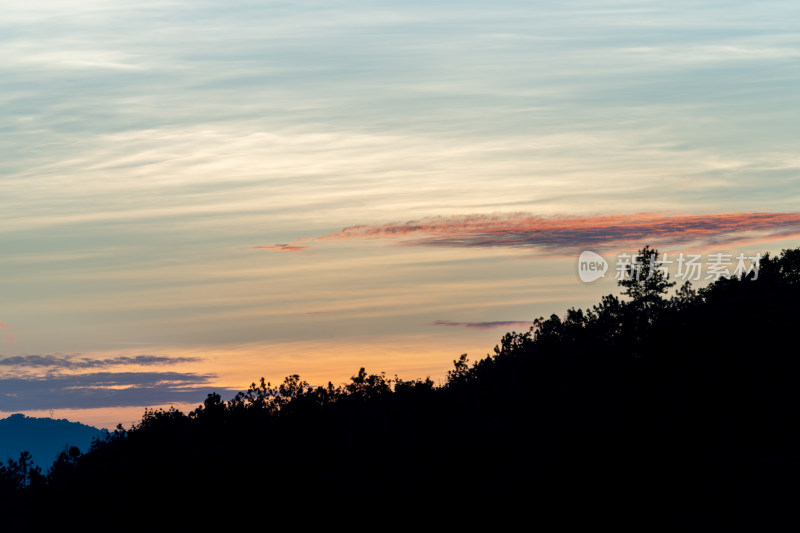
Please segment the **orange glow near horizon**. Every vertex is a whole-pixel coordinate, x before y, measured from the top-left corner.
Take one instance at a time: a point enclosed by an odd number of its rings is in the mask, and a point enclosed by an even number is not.
[[[324,386],[330,381],[336,386],[347,384],[362,366],[369,373],[384,373],[390,378],[397,376],[407,380],[430,378],[441,385],[453,361],[462,353],[468,352],[472,361],[482,358],[498,343],[503,333],[499,330],[479,332],[460,343],[456,333],[443,342],[422,336],[410,336],[406,338],[388,338],[374,341],[354,340],[343,345],[320,341],[302,341],[273,344],[258,344],[187,350],[168,350],[175,357],[189,356],[199,358],[199,362],[174,365],[173,370],[200,373],[212,372],[217,376],[198,393],[198,402],[176,402],[143,406],[124,406],[81,409],[75,408],[55,408],[53,416],[113,430],[119,422],[127,428],[133,423],[139,421],[146,407],[153,409],[175,407],[185,412],[191,411],[199,405],[206,394],[222,390],[243,391],[262,377],[273,385],[279,385],[286,376],[296,374],[313,386]],[[17,412],[36,417],[50,417],[49,408],[0,412],[0,418]],[[144,370],[126,366],[125,371]],[[223,400],[232,399],[223,393]]]

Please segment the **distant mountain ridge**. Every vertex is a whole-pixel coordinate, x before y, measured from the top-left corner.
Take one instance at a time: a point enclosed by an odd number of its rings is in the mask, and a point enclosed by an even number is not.
[[[75,446],[85,453],[88,449],[93,439],[104,437],[108,431],[64,419],[40,418],[28,417],[22,414],[14,414],[0,421],[0,462],[6,462],[10,459],[18,459],[21,452],[26,451],[30,452],[36,465],[41,466],[43,471],[47,470],[61,451],[70,446]]]

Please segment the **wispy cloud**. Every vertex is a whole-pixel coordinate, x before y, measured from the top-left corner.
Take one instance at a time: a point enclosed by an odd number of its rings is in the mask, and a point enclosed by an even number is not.
[[[46,355],[24,355],[4,358],[0,359],[0,367],[32,368],[44,368],[62,370],[71,370],[101,368],[128,365],[154,366],[161,365],[171,365],[198,362],[201,358],[189,357],[171,357],[150,355],[124,356],[102,359],[94,359],[83,357]]]
[[[638,246],[644,243],[656,245],[701,244],[729,244],[758,237],[763,240],[800,235],[800,212],[784,212],[780,213],[733,213],[694,215],[672,215],[653,213],[583,217],[541,217],[526,213],[432,217],[401,223],[350,226],[336,232],[310,239],[300,239],[291,245],[277,245],[309,249],[309,244],[350,239],[391,239],[397,244],[414,246],[539,248],[555,252],[590,247],[599,249],[624,246]],[[269,245],[259,248],[272,249]]]
[[[272,245],[257,246],[253,249],[262,249],[278,251],[292,252],[296,252],[300,251],[309,250],[310,248],[309,246],[305,246],[285,244],[276,244]]]
[[[478,329],[482,330],[512,327],[530,327],[533,323],[529,321],[496,321],[474,322],[456,322],[445,320],[438,320],[431,322],[431,325],[439,326],[458,327],[462,327],[470,329]]]
[[[212,374],[204,374],[165,372],[125,372],[115,373],[103,372],[53,377],[16,377],[0,378],[0,411],[11,411],[41,409],[139,406],[202,401],[208,392],[215,391],[226,397],[233,396],[237,391],[211,386],[211,382],[216,376]]]
[[[0,329],[5,331],[5,335],[3,340],[10,343],[17,343],[16,339],[10,326],[0,321]]]

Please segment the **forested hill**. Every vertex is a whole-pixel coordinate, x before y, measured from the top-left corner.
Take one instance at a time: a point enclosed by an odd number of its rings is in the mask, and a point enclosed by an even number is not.
[[[83,452],[87,452],[93,439],[104,438],[106,432],[91,426],[62,419],[28,417],[22,414],[15,414],[0,420],[0,462],[18,458],[21,452],[26,451],[30,452],[32,457],[46,464],[55,460],[60,452],[74,446]]]
[[[226,402],[213,393],[195,412],[149,411],[135,427],[119,430],[84,455],[63,455],[50,470],[29,480],[24,490],[12,469],[4,469],[3,503],[30,511],[27,519],[43,525],[50,515],[79,522],[90,501],[92,517],[145,523],[154,502],[171,502],[157,507],[177,519],[259,510],[267,517],[286,509],[351,510],[354,516],[376,508],[397,520],[421,508],[459,518],[520,515],[531,528],[555,518],[563,525],[576,521],[621,527],[721,530],[764,528],[794,514],[800,474],[800,364],[795,336],[800,322],[800,248],[761,260],[760,270],[741,279],[721,279],[696,293],[690,286],[673,287],[660,271],[649,272],[645,260],[641,279],[621,282],[622,295],[608,295],[592,308],[535,320],[530,331],[506,334],[492,354],[472,363],[464,355],[456,360],[445,384],[439,388],[429,379],[410,381],[359,371],[346,386],[311,387],[296,375],[275,387],[263,380]],[[43,507],[56,510],[46,515],[35,511]],[[645,247],[645,259],[658,253]]]

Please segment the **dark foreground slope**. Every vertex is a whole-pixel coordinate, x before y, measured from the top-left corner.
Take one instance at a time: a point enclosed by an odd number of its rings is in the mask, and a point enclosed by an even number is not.
[[[152,524],[154,508],[182,521],[199,521],[218,514],[239,522],[266,521],[302,509],[294,518],[349,516],[351,521],[371,510],[397,522],[427,508],[446,520],[519,515],[531,526],[579,521],[599,526],[730,530],[772,526],[789,517],[797,499],[800,462],[800,367],[796,339],[800,315],[800,249],[763,260],[757,279],[721,280],[697,294],[686,286],[668,297],[669,283],[656,273],[648,280],[625,282],[623,298],[609,295],[591,310],[569,310],[564,318],[538,319],[530,332],[507,334],[493,354],[473,364],[460,357],[442,388],[427,380],[407,382],[359,372],[346,387],[311,387],[293,375],[277,388],[263,382],[227,402],[211,394],[202,407],[187,415],[177,411],[147,412],[140,423],[128,431],[120,430],[83,456],[63,456],[46,477],[24,491],[6,487],[5,500],[40,525],[56,515],[59,522],[92,519]]]

